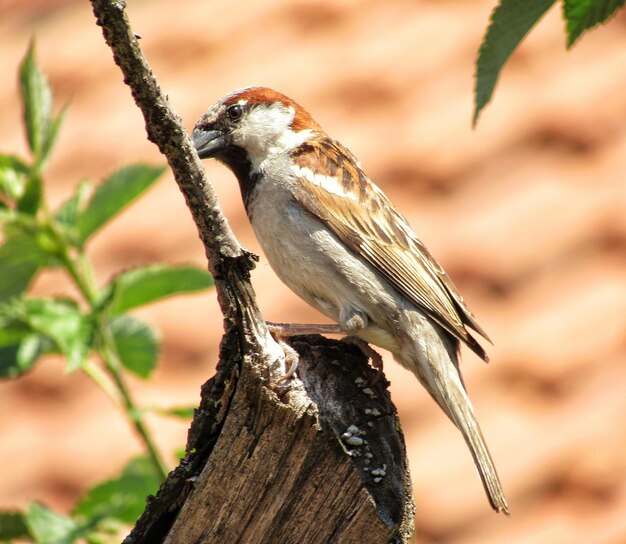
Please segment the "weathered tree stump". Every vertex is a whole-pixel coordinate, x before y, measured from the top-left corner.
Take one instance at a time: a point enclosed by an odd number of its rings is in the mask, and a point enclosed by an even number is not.
[[[413,509],[404,445],[395,409],[389,398],[384,379],[371,386],[376,375],[357,348],[316,336],[294,338],[292,342],[300,354],[299,373],[302,377],[289,387],[272,388],[252,365],[240,374],[237,367],[221,359],[219,373],[203,387],[202,402],[190,431],[187,456],[163,486],[156,500],[152,500],[125,544],[222,542],[299,544],[314,543],[406,543],[412,529]],[[225,342],[221,356],[232,358],[231,348]]]

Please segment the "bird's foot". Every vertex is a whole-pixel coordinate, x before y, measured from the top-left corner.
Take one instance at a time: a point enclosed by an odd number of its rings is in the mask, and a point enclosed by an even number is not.
[[[285,342],[284,338],[291,336],[303,334],[314,334],[339,332],[337,325],[294,324],[267,322],[266,324],[270,333],[283,350],[285,355],[286,371],[284,375],[280,379],[281,382],[286,382],[294,376],[298,367],[299,357],[298,352]]]
[[[346,330],[337,324],[305,324],[293,323],[295,324],[266,322],[269,331],[285,352],[286,360],[289,367],[283,379],[285,381],[291,378],[294,374],[297,368],[298,360],[298,355],[296,351],[283,340],[283,338],[296,335],[319,334],[345,334]],[[371,347],[367,342],[356,336],[345,336],[342,340],[359,348],[364,355],[370,360],[373,366],[377,371],[376,375],[372,381],[372,385],[378,383],[383,375],[383,357]]]
[[[277,338],[276,340],[283,350],[285,355],[285,359],[286,371],[284,375],[280,379],[281,382],[286,382],[294,376],[298,366],[299,358],[298,352],[281,339]]]

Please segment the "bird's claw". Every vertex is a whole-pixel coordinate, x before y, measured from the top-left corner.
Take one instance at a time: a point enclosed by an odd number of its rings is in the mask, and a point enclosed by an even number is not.
[[[279,381],[285,382],[291,379],[295,374],[298,366],[299,358],[297,351],[290,346],[285,342],[279,338],[278,342],[285,354],[285,358],[286,370],[285,375],[281,377]]]
[[[279,381],[284,383],[291,379],[294,375],[297,369],[299,360],[299,356],[296,350],[293,348],[283,340],[284,336],[282,330],[278,328],[269,326],[268,322],[268,328],[270,333],[274,339],[279,345],[283,351],[285,356],[285,364],[286,370],[283,376],[279,377]]]

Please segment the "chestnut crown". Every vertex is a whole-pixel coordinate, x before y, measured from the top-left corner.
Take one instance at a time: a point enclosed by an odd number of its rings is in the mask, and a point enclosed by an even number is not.
[[[258,169],[263,161],[273,155],[290,152],[312,137],[323,132],[321,128],[303,108],[286,96],[271,89],[262,87],[249,87],[232,92],[214,104],[198,121],[194,129],[192,139],[201,159],[214,157],[228,164],[229,156],[245,154],[253,170]]]

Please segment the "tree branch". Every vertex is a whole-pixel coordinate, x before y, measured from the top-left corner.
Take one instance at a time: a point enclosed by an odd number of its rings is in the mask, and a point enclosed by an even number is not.
[[[150,497],[145,511],[124,543],[265,542],[297,543],[406,542],[412,530],[413,509],[403,436],[383,379],[373,386],[374,372],[356,347],[318,337],[294,337],[291,342],[300,355],[299,378],[282,385],[278,379],[284,372],[284,353],[270,336],[255,301],[249,275],[256,259],[240,247],[229,227],[183,125],[159,87],[131,30],[122,0],[91,0],[93,11],[136,102],[144,116],[149,140],[156,144],[167,159],[196,224],[213,274],[225,328],[216,375],[202,387],[201,402],[189,432],[186,457],[165,481],[156,497]]]

